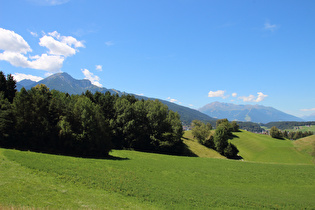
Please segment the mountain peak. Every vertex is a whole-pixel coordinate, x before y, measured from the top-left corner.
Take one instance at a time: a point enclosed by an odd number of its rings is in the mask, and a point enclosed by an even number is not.
[[[63,72],[61,73],[57,73],[46,78],[38,82],[34,82],[33,84],[28,86],[24,86],[27,90],[39,84],[43,84],[47,86],[50,90],[54,90],[53,89],[71,94],[82,94],[88,90],[94,93],[97,91],[103,93],[109,92],[114,95],[118,94],[119,95],[127,94],[128,93],[118,91],[118,90],[102,88],[94,85],[87,79],[79,80],[75,79],[67,73]],[[197,119],[203,121],[209,121],[214,119],[194,109],[175,104],[168,101],[158,99],[163,103],[167,105],[169,109],[179,113],[181,116],[181,120],[186,124],[190,124],[191,120]],[[155,100],[155,98],[148,98],[144,96],[134,96],[137,98],[146,100],[148,99]],[[18,89],[22,88],[22,84],[21,86],[18,82],[17,85]]]
[[[271,107],[266,107],[262,105],[240,105],[229,103],[213,102],[202,107],[198,110],[212,117],[219,118],[219,119],[226,118],[231,121],[233,120],[240,121],[250,121],[258,123],[267,123],[273,121],[301,121],[303,120],[292,115],[287,114],[276,109]]]

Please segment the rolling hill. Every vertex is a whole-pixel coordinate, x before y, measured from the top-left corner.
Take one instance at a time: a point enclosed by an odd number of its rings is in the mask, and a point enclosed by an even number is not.
[[[239,154],[245,161],[249,161],[269,163],[299,164],[313,164],[313,157],[308,153],[300,152],[306,150],[306,147],[310,147],[310,143],[315,136],[309,137],[308,139],[304,138],[296,141],[286,140],[281,140],[272,138],[268,135],[261,134],[257,134],[246,131],[243,131],[234,133],[237,137],[231,140],[232,143],[236,145],[239,150]],[[296,143],[300,141],[302,143]]]
[[[220,119],[225,118],[231,121],[235,120],[236,121],[249,121],[257,123],[265,123],[279,121],[304,121],[299,118],[292,115],[287,114],[276,109],[271,107],[267,107],[260,105],[238,105],[230,103],[213,102],[213,103],[208,104],[199,109],[199,111],[212,117]]]
[[[97,91],[103,93],[108,91],[112,94],[116,94],[120,95],[125,94],[129,94],[124,92],[113,89],[108,89],[103,87],[99,87],[92,84],[89,80],[85,79],[81,80],[77,80],[72,77],[66,73],[57,73],[46,78],[38,82],[33,82],[29,80],[23,80],[17,83],[17,89],[19,90],[23,87],[29,89],[39,84],[45,84],[48,88],[71,94],[81,94],[88,90],[94,93]],[[164,100],[158,99],[164,104],[166,104],[169,108],[169,109],[179,113],[181,117],[182,122],[185,124],[190,124],[191,121],[195,119],[203,121],[211,121],[215,119],[211,117],[194,109],[183,106]],[[155,98],[150,98],[148,97],[131,94],[135,96],[136,98],[140,99],[149,100],[147,99],[155,100]]]
[[[244,131],[234,133],[237,137],[231,140],[237,146],[244,161],[232,160],[227,160],[214,151],[197,144],[192,137],[191,132],[187,131],[184,136],[184,142],[200,158],[165,155],[123,150],[115,150],[110,153],[112,157],[108,159],[96,159],[72,157],[6,149],[0,148],[0,182],[1,189],[0,198],[0,209],[51,209],[150,209],[228,209],[232,208],[241,209],[312,209],[315,205],[314,197],[315,193],[315,170],[311,155],[311,145],[315,144],[315,135],[295,141],[273,139],[268,136]]]
[[[6,208],[11,209],[158,209],[263,209],[312,209],[315,205],[314,197],[315,193],[315,170],[314,165],[273,164],[209,158],[181,157],[122,150],[116,150],[111,153],[113,159],[92,159],[53,155],[14,150],[0,149],[0,184],[1,188],[0,199],[0,209]]]

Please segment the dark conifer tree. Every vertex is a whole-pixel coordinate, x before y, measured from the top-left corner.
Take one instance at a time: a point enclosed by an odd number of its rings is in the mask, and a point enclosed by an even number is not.
[[[15,96],[16,90],[16,82],[11,74],[9,74],[8,76],[7,74],[6,87],[6,98],[8,98],[9,102],[12,103]]]

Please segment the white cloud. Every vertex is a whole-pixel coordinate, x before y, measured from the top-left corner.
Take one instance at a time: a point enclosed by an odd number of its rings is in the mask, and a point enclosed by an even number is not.
[[[82,73],[85,75],[85,79],[86,79],[90,80],[92,84],[98,86],[98,87],[102,87],[103,86],[99,83],[100,79],[100,78],[92,73],[87,69],[81,69]]]
[[[211,91],[208,93],[208,97],[219,97],[224,98],[222,99],[229,97],[224,95],[225,93],[225,91],[221,90],[217,90],[219,91]]]
[[[18,67],[22,67],[26,68],[30,67],[29,64],[29,62],[26,56],[20,53],[7,51],[2,52],[4,53],[0,53],[0,60],[8,61],[11,65]]]
[[[264,29],[266,30],[273,31],[277,29],[279,27],[275,24],[271,24],[268,22],[267,21],[264,25]]]
[[[256,93],[258,94],[256,101],[257,102],[259,102],[265,100],[263,99],[269,96],[267,95],[265,95],[261,92]]]
[[[76,50],[68,45],[59,41],[55,40],[53,37],[45,35],[41,38],[40,39],[39,45],[45,47],[49,49],[49,54],[56,55],[60,55],[66,57],[74,55],[76,52]]]
[[[264,100],[268,95],[264,95],[262,92],[258,92],[257,95],[257,97],[253,95],[246,96],[242,96],[238,97],[238,99],[242,99],[245,102],[259,102]]]
[[[44,74],[46,75],[44,76],[48,77],[54,74],[50,72],[48,72]]]
[[[102,66],[103,65],[96,65],[96,70],[101,71],[103,71]]]
[[[169,97],[166,99],[173,103],[178,101],[179,100],[173,99],[170,97]]]
[[[69,36],[62,36],[56,31],[54,31],[47,34],[50,36],[44,35],[40,40],[40,45],[48,48],[51,51],[48,53],[55,55],[61,55],[66,57],[69,56],[74,55],[78,50],[77,48],[81,47],[85,47],[82,41],[79,41],[73,37]]]
[[[8,52],[21,53],[26,54],[27,52],[31,52],[32,50],[26,41],[18,34],[17,34],[13,31],[8,30],[1,28],[0,29],[0,50],[5,50],[3,51]]]
[[[37,59],[33,61],[29,61],[29,68],[37,69],[39,70],[43,70],[55,73],[60,72],[60,70],[63,64],[65,58],[61,56],[55,55],[51,55],[43,54]]]
[[[237,95],[237,93],[232,93],[232,97],[236,97]]]
[[[312,108],[308,109],[301,109],[301,111],[305,111],[306,112],[311,111],[315,111],[315,108]]]
[[[108,41],[106,42],[105,43],[106,46],[111,46],[115,44],[113,41]]]
[[[242,101],[246,102],[254,102],[256,97],[253,95],[248,95],[250,96],[245,97],[247,96],[241,96],[237,98],[244,100]]]
[[[32,32],[31,30],[30,34],[35,37],[38,37],[38,34],[36,32]]]
[[[144,96],[144,94],[142,93],[138,94],[135,94],[139,96]]]
[[[60,70],[66,57],[76,54],[78,47],[84,47],[83,42],[79,41],[74,38],[70,36],[62,36],[56,31],[52,32],[47,35],[44,34],[40,40],[39,45],[48,48],[48,52],[41,55],[27,56],[26,54],[32,50],[26,41],[19,35],[12,31],[0,28],[0,50],[4,50],[0,55],[0,59],[8,62],[12,65],[18,67],[29,68],[47,71],[53,73],[60,72]]]
[[[21,81],[25,79],[27,79],[38,82],[39,81],[43,79],[44,78],[36,76],[30,75],[29,75],[21,73],[16,73],[12,74],[12,75],[17,82]]]
[[[190,104],[187,106],[194,107],[194,105],[192,104]]]

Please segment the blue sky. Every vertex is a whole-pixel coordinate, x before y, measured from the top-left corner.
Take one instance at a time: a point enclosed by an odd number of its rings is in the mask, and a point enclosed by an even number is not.
[[[215,101],[240,104],[258,104],[272,107],[297,116],[309,115],[315,112],[315,1],[309,0],[292,1],[224,0],[113,0],[0,0],[0,70],[14,75],[19,80],[26,78],[39,79],[58,72],[66,72],[77,79],[90,79],[95,85],[167,100],[196,109]]]

